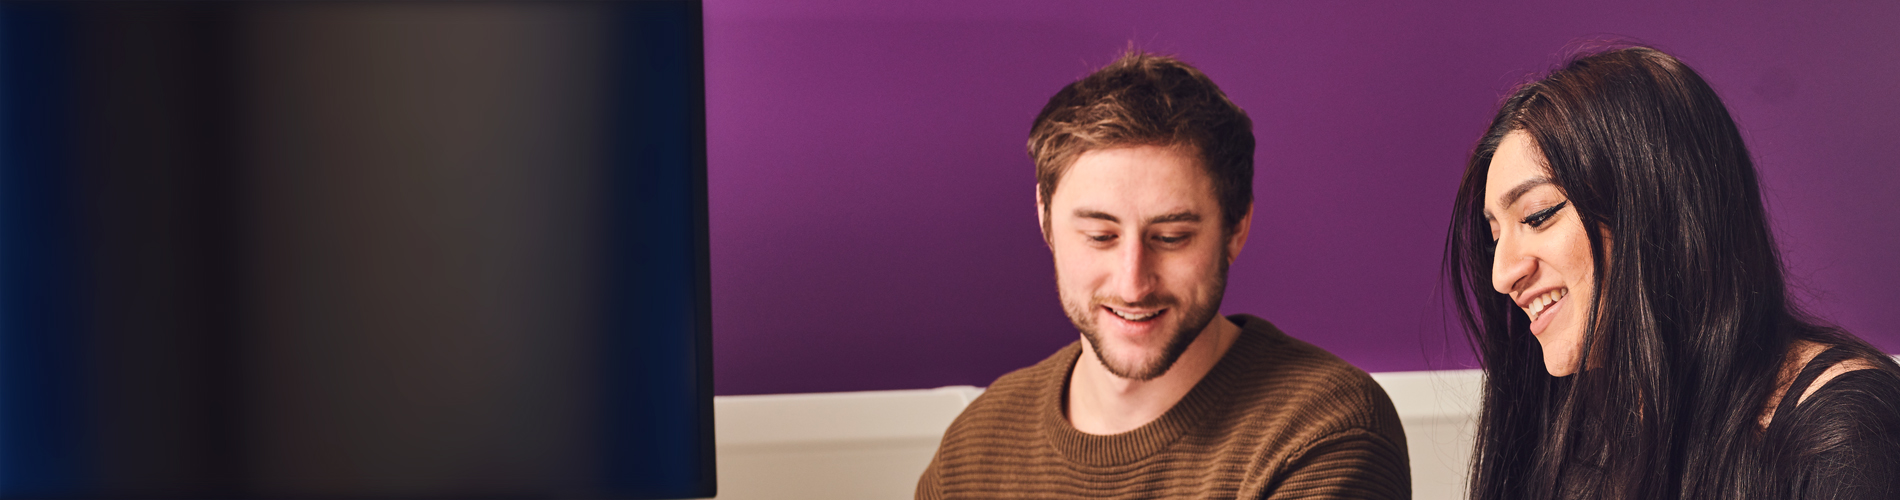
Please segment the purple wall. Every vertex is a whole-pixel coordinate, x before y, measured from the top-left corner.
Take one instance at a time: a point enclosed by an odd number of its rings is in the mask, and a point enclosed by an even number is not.
[[[1030,120],[1055,90],[1112,59],[1127,44],[1179,56],[1203,69],[1255,120],[1258,143],[1255,222],[1250,243],[1233,267],[1224,312],[1258,314],[1370,371],[1468,368],[1473,364],[1454,322],[1446,323],[1437,275],[1449,207],[1466,153],[1511,85],[1556,63],[1574,40],[1619,36],[1649,42],[1686,60],[1721,91],[1760,162],[1771,208],[1796,282],[1815,311],[1891,351],[1900,351],[1900,202],[1900,136],[1900,2],[1882,0],[1831,5],[1724,5],[1669,1],[1543,3],[1336,2],[1332,7],[1301,7],[1289,2],[1036,2],[973,0],[939,2],[707,0],[706,37],[716,378],[718,394],[839,391],[985,385],[1004,372],[1033,363],[1078,337],[1059,309],[1050,262],[1033,216],[1033,167],[1023,151]]]

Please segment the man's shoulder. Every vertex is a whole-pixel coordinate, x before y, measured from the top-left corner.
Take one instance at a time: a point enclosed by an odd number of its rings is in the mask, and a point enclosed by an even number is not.
[[[1321,496],[1336,496],[1340,487],[1367,495],[1363,488],[1386,489],[1392,494],[1371,496],[1403,497],[1410,488],[1405,434],[1388,394],[1366,372],[1323,349],[1293,337],[1257,316],[1237,315],[1229,318],[1244,329],[1241,338],[1222,361],[1228,403],[1216,419],[1229,434],[1223,439],[1252,443],[1248,476],[1240,489],[1245,492],[1285,492],[1306,491]]]
[[[1006,373],[992,383],[964,409],[952,424],[949,433],[953,435],[974,427],[986,427],[1002,419],[1018,425],[1028,424],[1028,419],[1038,415],[1042,401],[1050,391],[1063,385],[1076,358],[1080,353],[1079,343],[1071,343],[1038,363]]]
[[[985,395],[993,392],[1010,394],[1021,393],[1037,393],[1051,384],[1057,384],[1066,380],[1068,374],[1081,350],[1079,340],[1070,343],[1044,359],[1032,365],[1014,370],[999,377],[986,389]]]
[[[1299,409],[1300,413],[1333,413],[1345,423],[1362,426],[1381,427],[1397,424],[1397,414],[1387,393],[1368,373],[1324,349],[1287,334],[1265,320],[1249,315],[1236,315],[1231,318],[1243,327],[1243,338],[1230,353],[1237,377],[1235,400],[1259,404],[1258,410],[1281,413],[1289,409]]]

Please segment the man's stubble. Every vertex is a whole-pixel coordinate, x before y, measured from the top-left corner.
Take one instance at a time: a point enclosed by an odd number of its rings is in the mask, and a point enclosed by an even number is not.
[[[1156,293],[1137,302],[1124,304],[1109,297],[1092,296],[1086,305],[1074,300],[1058,286],[1059,295],[1065,312],[1093,349],[1099,362],[1116,377],[1140,381],[1148,381],[1165,374],[1179,359],[1217,315],[1223,298],[1229,265],[1224,247],[1219,265],[1215,274],[1200,282],[1209,300],[1190,310],[1181,310],[1179,297]],[[1140,308],[1152,308],[1167,307],[1182,314],[1176,331],[1172,332],[1158,355],[1139,362],[1138,366],[1127,366],[1113,360],[1105,345],[1101,342],[1093,313],[1105,304],[1110,303]],[[1056,283],[1061,283],[1059,269]]]

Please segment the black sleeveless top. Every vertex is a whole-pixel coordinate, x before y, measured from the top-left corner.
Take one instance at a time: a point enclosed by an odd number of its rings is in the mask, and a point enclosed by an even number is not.
[[[1900,377],[1887,370],[1875,368],[1855,370],[1838,375],[1802,401],[1801,396],[1825,370],[1853,356],[1848,350],[1832,348],[1813,358],[1791,384],[1764,433],[1763,461],[1771,477],[1784,481],[1779,485],[1786,498],[1863,499],[1900,498]]]
[[[1802,401],[1801,396],[1826,369],[1853,357],[1852,351],[1832,347],[1807,363],[1791,384],[1762,435],[1756,461],[1760,483],[1746,496],[1779,499],[1900,499],[1900,376],[1889,370],[1877,368],[1855,370],[1839,374]],[[1572,457],[1562,465],[1559,498],[1592,498],[1603,485],[1601,452]]]

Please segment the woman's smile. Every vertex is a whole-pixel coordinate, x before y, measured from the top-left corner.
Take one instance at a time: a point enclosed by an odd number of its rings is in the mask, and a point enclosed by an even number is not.
[[[1520,305],[1526,312],[1531,321],[1529,328],[1534,335],[1540,334],[1551,323],[1551,319],[1562,309],[1563,300],[1568,294],[1568,288],[1558,288],[1531,298],[1525,303]]]

